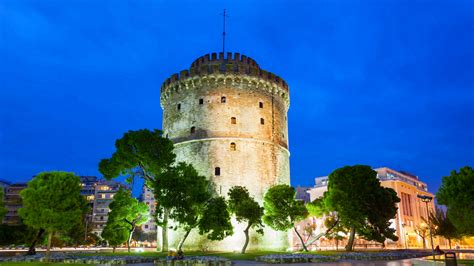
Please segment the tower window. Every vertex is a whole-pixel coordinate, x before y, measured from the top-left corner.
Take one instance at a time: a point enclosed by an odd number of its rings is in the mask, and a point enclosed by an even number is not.
[[[263,108],[263,102],[259,102],[259,108]]]
[[[180,102],[177,106],[177,110],[180,111],[181,110],[181,106]]]
[[[232,151],[236,151],[236,145],[233,141],[231,144],[230,142],[230,150]]]
[[[220,167],[216,167],[215,170],[215,176],[220,176],[220,172],[221,173]]]
[[[261,125],[264,125],[264,121],[265,123],[264,118],[260,118],[260,121]]]
[[[223,96],[221,98],[221,103],[226,103],[226,98],[227,97]]]
[[[204,101],[201,97],[201,99],[199,99],[199,103],[201,106],[204,102]]]
[[[196,130],[194,126],[190,128],[192,129],[190,130],[191,134],[195,133],[195,129]]]
[[[231,117],[231,124],[236,124],[236,117]]]

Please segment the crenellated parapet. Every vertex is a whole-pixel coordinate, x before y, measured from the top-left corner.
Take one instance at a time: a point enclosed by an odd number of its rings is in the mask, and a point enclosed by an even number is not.
[[[223,53],[218,53],[207,54],[196,59],[191,65],[190,70],[183,70],[178,73],[174,74],[163,83],[161,87],[161,98],[162,104],[173,93],[183,90],[191,89],[205,85],[210,86],[218,86],[224,84],[230,83],[237,86],[261,89],[276,96],[281,97],[289,107],[289,89],[287,84],[282,78],[270,72],[261,69],[255,60],[239,53],[232,53],[228,52],[226,58]]]

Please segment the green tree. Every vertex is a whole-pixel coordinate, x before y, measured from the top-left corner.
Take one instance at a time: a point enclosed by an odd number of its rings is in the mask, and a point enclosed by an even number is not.
[[[243,247],[241,253],[244,254],[248,245],[249,241],[249,232],[250,228],[255,228],[258,233],[263,235],[263,229],[262,218],[264,210],[250,195],[248,191],[245,187],[239,186],[234,186],[229,190],[228,195],[229,196],[228,203],[229,208],[230,212],[236,216],[236,220],[240,223],[243,222],[247,223],[246,227],[244,230],[245,238],[245,242]]]
[[[146,182],[147,186],[152,190],[155,196],[161,193],[155,189],[159,189],[160,176],[168,171],[175,161],[175,155],[173,151],[174,146],[171,140],[162,137],[162,132],[156,129],[152,131],[145,129],[136,131],[129,131],[123,135],[123,137],[115,142],[116,150],[110,158],[101,160],[99,167],[100,172],[108,179],[115,178],[122,175],[127,176],[127,180],[131,182],[136,178],[143,178]],[[169,211],[158,203],[157,208],[157,215],[154,217],[157,225],[162,227],[162,251],[168,251],[168,225]]]
[[[80,193],[81,189],[80,178],[72,173],[62,172],[43,172],[34,177],[28,184],[27,188],[19,192],[23,202],[23,207],[19,209],[19,214],[25,224],[36,229],[44,229],[48,235],[48,241],[46,258],[49,259],[52,237],[55,232],[63,232],[68,230],[77,224],[85,210],[87,202]]]
[[[474,235],[474,171],[472,167],[465,166],[458,171],[452,171],[450,175],[443,177],[441,186],[436,195],[439,204],[444,204],[447,208],[447,216],[460,234],[467,235]]]
[[[144,202],[140,202],[135,198],[132,197],[130,192],[121,188],[115,195],[113,200],[109,206],[110,210],[106,226],[110,226],[112,228],[124,228],[128,231],[127,240],[127,244],[128,252],[130,252],[130,244],[136,227],[141,225],[145,223],[149,220],[149,211],[148,207]]]
[[[450,250],[451,248],[451,240],[454,239],[458,239],[462,237],[462,236],[456,229],[456,228],[450,220],[449,218],[443,210],[439,208],[437,208],[435,213],[431,212],[430,215],[429,219],[433,229],[433,234],[436,235],[441,236],[448,240],[449,246]]]
[[[303,201],[297,200],[295,199],[296,193],[294,188],[288,185],[282,184],[273,186],[265,193],[264,200],[264,211],[263,222],[275,230],[282,231],[286,231],[293,228],[299,239],[304,250],[308,251],[304,241],[296,227],[296,223],[305,219],[308,215],[308,211]]]
[[[356,232],[360,236],[368,240],[375,240],[383,243],[386,238],[397,240],[394,229],[390,228],[390,220],[394,218],[397,210],[396,203],[400,201],[396,194],[392,189],[381,187],[379,180],[377,178],[377,173],[368,166],[358,165],[340,168],[331,173],[328,178],[328,190],[324,195],[324,201],[329,211],[336,211],[342,226],[350,230],[349,239],[345,250],[352,251]]]
[[[107,223],[103,230],[101,234],[102,238],[106,240],[107,241],[109,245],[113,247],[113,253],[115,253],[115,251],[116,247],[128,241],[130,236],[129,232],[123,223],[111,223],[107,222]]]
[[[178,227],[182,228],[185,232],[184,236],[181,240],[178,246],[178,250],[181,251],[186,239],[192,230],[197,227],[205,209],[206,205],[211,198],[210,185],[208,180],[203,176],[199,175],[192,165],[181,162],[179,164],[171,168],[160,176],[160,181],[154,189],[157,193],[155,199],[165,209],[169,210],[169,217],[178,223]]]
[[[222,197],[214,197],[208,201],[204,210],[202,217],[199,221],[199,233],[202,235],[207,234],[207,238],[211,240],[222,240],[228,236],[233,235],[233,227],[231,223],[231,219],[225,199]]]
[[[347,227],[346,229],[342,224],[343,223],[339,223],[339,219],[335,213],[332,213],[327,216],[324,221],[325,227],[329,229],[329,228],[332,230],[327,230],[325,233],[326,238],[330,239],[331,240],[335,240],[336,246],[336,250],[338,250],[339,246],[339,241],[343,240],[346,237],[342,236],[348,233]]]
[[[1,221],[7,212],[7,210],[5,206],[4,199],[4,192],[2,187],[0,187],[0,221]]]

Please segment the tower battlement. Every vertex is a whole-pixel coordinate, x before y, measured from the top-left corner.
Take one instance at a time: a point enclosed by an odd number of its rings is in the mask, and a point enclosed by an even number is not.
[[[200,77],[215,74],[231,74],[235,75],[255,77],[271,82],[288,92],[289,90],[287,83],[280,77],[268,71],[261,69],[255,60],[239,53],[234,53],[228,52],[225,57],[223,53],[216,54],[218,53],[207,54],[196,59],[191,65],[190,69],[184,70],[174,74],[163,82],[161,89],[161,93],[163,93],[175,82],[182,81],[196,76]]]

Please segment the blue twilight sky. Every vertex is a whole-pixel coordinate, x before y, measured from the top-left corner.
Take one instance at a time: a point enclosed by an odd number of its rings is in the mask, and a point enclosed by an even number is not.
[[[80,0],[1,0],[0,5],[0,178],[12,181],[24,181],[40,171],[55,170],[73,171],[81,175],[100,175],[97,169],[98,161],[114,151],[114,141],[129,129],[161,128],[162,112],[159,103],[159,89],[162,82],[170,75],[189,66],[194,59],[206,53],[219,51],[221,44],[221,13],[224,6],[229,10],[227,50],[242,53],[254,58],[262,68],[278,74],[289,83],[291,100],[289,119],[292,185],[314,185],[314,177],[328,174],[334,169],[345,165],[366,164],[376,167],[386,166],[411,172],[425,180],[433,193],[438,189],[442,176],[465,165],[474,165],[474,1],[353,0],[339,1],[277,1],[236,1]]]

